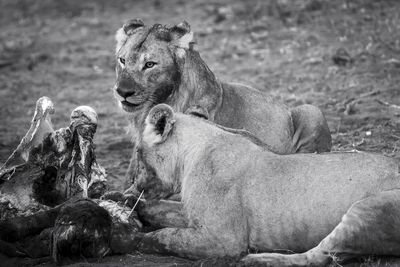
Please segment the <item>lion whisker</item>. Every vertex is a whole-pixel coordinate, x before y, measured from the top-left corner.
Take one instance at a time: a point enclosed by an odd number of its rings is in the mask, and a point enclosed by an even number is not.
[[[141,198],[144,192],[144,190],[142,190],[138,198],[130,212],[128,216],[128,218],[131,216],[135,208],[139,202],[139,201]]]

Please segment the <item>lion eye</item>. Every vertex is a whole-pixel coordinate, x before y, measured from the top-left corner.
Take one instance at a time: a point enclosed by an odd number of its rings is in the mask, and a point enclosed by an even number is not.
[[[119,62],[123,65],[125,65],[125,59],[121,57],[119,57]]]
[[[149,61],[150,62],[146,62],[144,68],[145,69],[151,68],[155,66],[157,64],[155,62]]]

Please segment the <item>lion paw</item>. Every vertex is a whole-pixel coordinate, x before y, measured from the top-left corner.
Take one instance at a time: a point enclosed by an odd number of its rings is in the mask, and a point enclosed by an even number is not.
[[[268,266],[272,267],[279,266],[290,267],[288,266],[294,267],[317,266],[326,266],[331,262],[332,258],[328,254],[320,253],[313,253],[309,250],[308,252],[299,254],[288,254],[268,253],[254,254],[250,254],[243,258],[240,262],[242,266]]]
[[[301,254],[288,255],[273,253],[264,253],[260,254],[251,254],[245,257],[241,261],[241,266],[266,266],[271,267],[296,266],[311,266],[307,261],[306,257]],[[295,256],[297,257],[292,257]]]

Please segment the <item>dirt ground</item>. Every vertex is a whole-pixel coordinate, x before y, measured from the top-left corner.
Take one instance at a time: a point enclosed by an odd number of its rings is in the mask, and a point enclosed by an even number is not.
[[[353,149],[382,153],[400,159],[400,1],[394,0],[377,1],[373,0],[299,0],[201,1],[165,0],[127,1],[117,0],[111,1],[43,0],[39,1],[19,0],[0,0],[0,162],[4,162],[29,127],[36,100],[43,95],[49,96],[55,103],[56,113],[53,119],[56,128],[67,126],[70,112],[78,105],[89,105],[97,110],[99,117],[99,126],[95,141],[98,160],[106,168],[111,186],[115,189],[122,189],[123,177],[129,163],[131,145],[126,130],[128,124],[126,115],[118,109],[111,90],[114,82],[114,32],[129,18],[142,18],[145,23],[176,24],[185,19],[190,23],[197,39],[197,49],[216,75],[222,79],[249,84],[272,95],[291,106],[309,103],[319,106],[326,115],[333,138],[333,150],[349,150]],[[137,264],[141,266],[166,266],[185,265],[185,261],[163,257],[147,257],[131,255],[122,257],[107,259],[102,266],[130,265]],[[50,266],[49,262],[38,265]],[[73,266],[87,266],[83,263]]]

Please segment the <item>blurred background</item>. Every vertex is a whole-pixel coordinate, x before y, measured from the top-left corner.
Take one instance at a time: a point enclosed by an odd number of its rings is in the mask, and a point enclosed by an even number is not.
[[[175,24],[187,19],[195,33],[198,51],[211,68],[220,79],[250,84],[292,106],[308,103],[321,107],[326,116],[333,136],[334,150],[349,150],[353,149],[377,152],[399,158],[400,135],[400,1],[396,0],[302,0],[194,1],[172,0],[123,1],[91,0],[84,1],[72,0],[0,0],[0,162],[4,162],[29,127],[36,100],[43,95],[49,96],[55,104],[57,114],[52,118],[56,128],[68,126],[70,113],[77,105],[90,105],[98,111],[99,125],[96,139],[98,160],[106,168],[112,185],[118,190],[122,184],[122,178],[128,165],[132,146],[126,131],[128,123],[127,117],[117,106],[111,90],[114,82],[114,33],[127,19],[142,18],[145,23]]]

